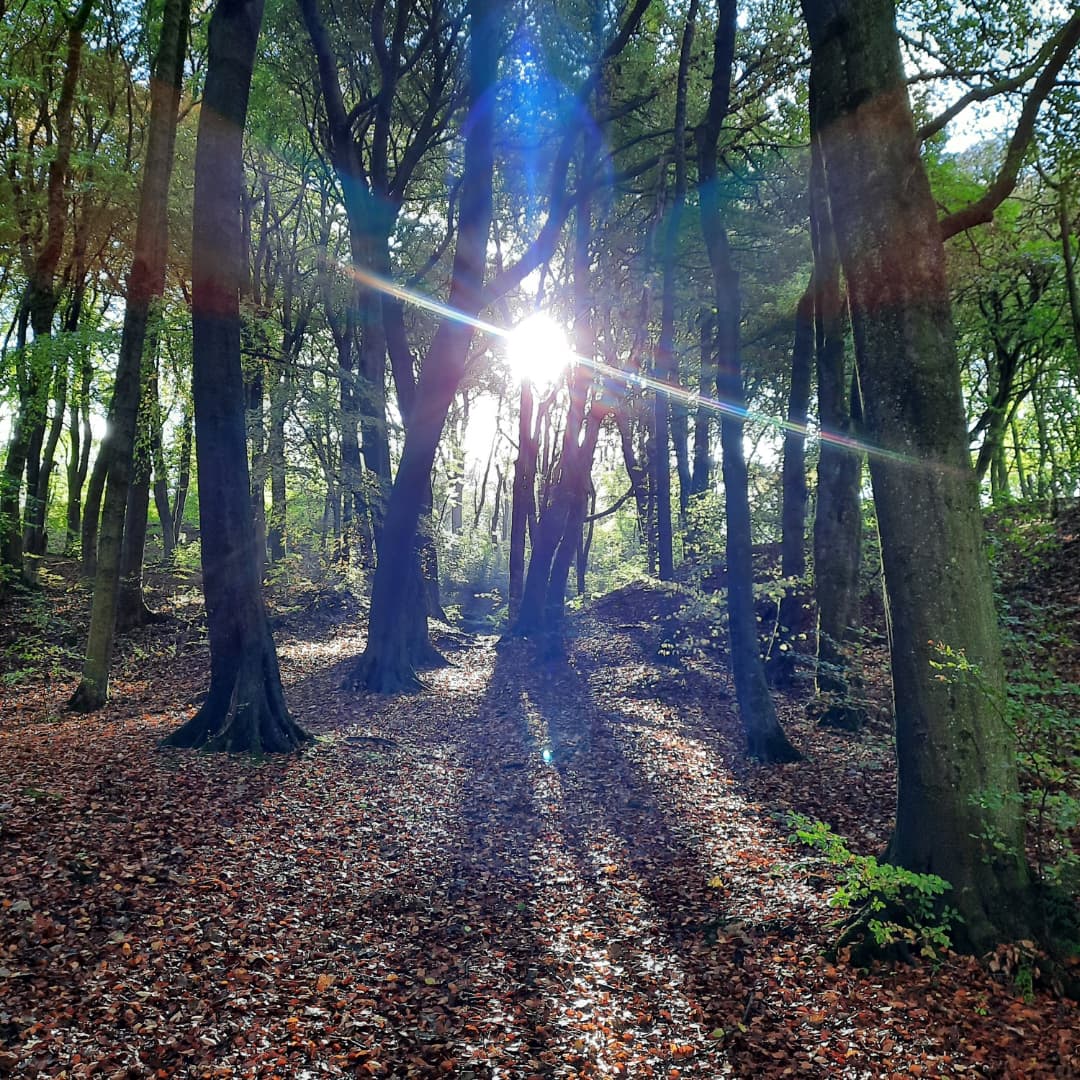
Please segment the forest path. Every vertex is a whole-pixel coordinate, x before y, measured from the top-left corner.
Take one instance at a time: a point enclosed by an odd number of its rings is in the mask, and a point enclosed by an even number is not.
[[[529,645],[482,638],[453,652],[453,666],[429,674],[427,694],[387,698],[348,695],[339,690],[345,667],[363,644],[351,626],[323,624],[314,640],[297,623],[279,635],[288,701],[320,741],[299,757],[261,762],[155,749],[157,740],[187,715],[201,672],[181,646],[128,666],[114,706],[89,719],[59,713],[64,688],[42,686],[1,713],[0,767],[0,1071],[22,1076],[450,1076],[468,1078],[597,1077],[1080,1075],[1078,1009],[1039,994],[1027,1004],[968,960],[859,974],[827,962],[829,869],[787,840],[789,809],[827,819],[869,851],[883,839],[892,802],[888,741],[879,730],[859,739],[822,735],[806,723],[796,702],[780,707],[809,762],[769,769],[745,763],[725,673],[713,661],[657,662],[663,596],[642,588],[625,591],[576,618],[569,662],[537,666]]]

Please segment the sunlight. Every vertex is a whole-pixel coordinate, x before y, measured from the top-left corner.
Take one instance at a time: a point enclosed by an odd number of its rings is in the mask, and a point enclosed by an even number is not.
[[[575,358],[564,329],[546,311],[536,311],[517,324],[507,337],[506,358],[513,377],[519,382],[527,381],[540,390],[548,389],[554,385]]]

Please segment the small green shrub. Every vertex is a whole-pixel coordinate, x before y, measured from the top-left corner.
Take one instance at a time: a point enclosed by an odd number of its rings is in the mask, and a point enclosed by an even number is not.
[[[959,920],[959,914],[941,900],[952,885],[936,875],[918,873],[851,852],[843,839],[835,834],[828,825],[794,813],[788,820],[795,833],[791,838],[821,852],[829,863],[840,870],[840,883],[829,899],[829,905],[853,913],[852,927],[864,928],[873,952],[906,954],[912,951],[932,959],[951,947],[952,928]],[[854,935],[844,934],[848,944]]]

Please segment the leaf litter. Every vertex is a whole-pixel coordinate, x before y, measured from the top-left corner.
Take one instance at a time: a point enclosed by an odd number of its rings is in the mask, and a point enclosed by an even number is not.
[[[832,937],[831,871],[788,842],[787,811],[826,819],[859,850],[879,850],[887,835],[894,795],[890,740],[879,727],[859,738],[819,732],[794,699],[779,699],[783,720],[809,760],[767,769],[744,760],[728,677],[716,659],[696,658],[673,671],[641,631],[670,604],[659,590],[635,588],[576,617],[568,663],[538,664],[529,644],[480,638],[454,652],[454,666],[427,674],[428,694],[380,699],[341,691],[342,672],[363,645],[354,621],[290,622],[278,633],[290,707],[321,738],[307,753],[286,760],[252,760],[156,749],[159,739],[191,713],[205,669],[205,643],[175,645],[175,629],[154,627],[126,647],[112,706],[90,718],[60,712],[68,685],[28,681],[4,687],[0,734],[0,1075],[73,1077],[458,1077],[462,1080],[545,1077],[1064,1077],[1080,1075],[1080,1025],[1075,1004],[1039,992],[1023,997],[1007,975],[951,955],[936,966],[884,967],[861,973],[823,958]]]

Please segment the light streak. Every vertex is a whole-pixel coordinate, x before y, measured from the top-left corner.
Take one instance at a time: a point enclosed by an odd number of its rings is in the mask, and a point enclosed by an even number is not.
[[[658,380],[646,374],[626,371],[593,358],[586,357],[571,350],[568,355],[571,361],[589,368],[604,377],[660,394],[683,404],[689,409],[705,408],[718,414],[733,417],[741,422],[752,421],[786,433],[791,432],[805,438],[815,435],[821,441],[851,452],[899,462],[914,462],[910,455],[880,447],[854,437],[811,427],[728,402]],[[344,269],[360,284],[404,302],[469,326],[488,336],[505,342],[510,339],[513,330],[458,310],[425,294],[390,281],[366,269],[354,266]]]

